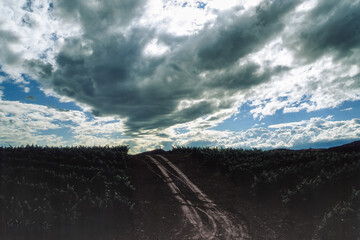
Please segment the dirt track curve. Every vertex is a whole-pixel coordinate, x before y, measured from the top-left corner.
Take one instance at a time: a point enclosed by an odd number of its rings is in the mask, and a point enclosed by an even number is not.
[[[132,199],[135,204],[133,215],[131,222],[132,227],[128,236],[123,239],[130,240],[203,240],[207,239],[220,240],[246,239],[267,240],[287,240],[292,239],[297,240],[312,239],[313,229],[313,223],[309,221],[306,211],[301,210],[293,215],[290,211],[271,199],[264,201],[256,201],[250,193],[248,183],[235,183],[221,172],[217,167],[204,166],[193,155],[178,153],[171,153],[163,151],[153,151],[132,156],[131,167],[131,181],[135,188]]]
[[[183,215],[184,225],[190,224],[193,229],[193,236],[190,236],[190,239],[250,239],[248,232],[246,227],[240,224],[234,224],[230,215],[224,211],[218,208],[216,204],[191,181],[178,167],[165,157],[161,155],[147,155],[149,161],[143,160],[154,174],[162,178],[169,188],[173,196],[179,204]]]

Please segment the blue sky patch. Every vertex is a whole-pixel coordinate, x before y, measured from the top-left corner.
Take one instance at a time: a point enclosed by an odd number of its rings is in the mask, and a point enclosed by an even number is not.
[[[216,126],[210,129],[221,131],[225,130],[234,131],[243,131],[249,129],[253,127],[267,127],[271,125],[294,122],[299,122],[303,120],[308,120],[312,118],[318,117],[325,118],[329,116],[333,116],[333,120],[339,121],[344,120],[350,120],[356,118],[360,118],[360,101],[346,101],[340,105],[335,108],[330,108],[309,112],[302,110],[298,112],[283,113],[283,109],[278,110],[274,115],[270,115],[266,116],[261,120],[258,118],[254,118],[250,111],[253,108],[247,104],[244,104],[239,110],[238,114],[228,119]]]
[[[18,101],[24,103],[28,103],[41,105],[62,110],[75,110],[82,111],[82,109],[73,102],[60,102],[58,98],[51,96],[46,96],[42,90],[41,92],[41,85],[36,81],[32,79],[27,75],[23,75],[23,79],[29,84],[19,83],[15,83],[15,80],[9,79],[1,83],[0,85],[3,89],[3,95],[2,99],[9,101]],[[0,72],[1,75],[6,77],[8,75],[4,72]],[[26,87],[30,91],[25,92]]]
[[[204,9],[205,8],[207,4],[203,2],[199,1],[195,2],[197,3],[197,8],[199,8]]]

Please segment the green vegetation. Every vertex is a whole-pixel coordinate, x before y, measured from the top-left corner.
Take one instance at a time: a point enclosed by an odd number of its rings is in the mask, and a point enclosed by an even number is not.
[[[359,229],[360,227],[360,191],[353,190],[349,201],[342,201],[338,203],[329,211],[325,213],[320,225],[317,227],[316,232],[317,238],[322,239],[358,239],[360,235]]]
[[[0,223],[0,238],[5,239],[15,236],[54,234],[51,238],[58,237],[62,239],[67,238],[61,234],[68,234],[75,237],[74,230],[83,237],[85,233],[97,240],[96,233],[105,233],[111,236],[116,235],[130,218],[132,205],[130,200],[131,194],[134,189],[127,175],[128,147],[84,147],[62,148],[27,146],[14,148],[0,148],[0,210],[1,214]]]
[[[179,147],[172,150],[174,152],[190,153],[205,166],[218,168],[236,183],[248,189],[255,198],[262,201],[274,200],[280,202],[287,208],[291,210],[299,209],[312,215],[319,214],[324,216],[316,231],[317,239],[355,239],[356,234],[360,234],[360,220],[360,165],[360,151],[301,150],[295,151],[282,149],[266,151],[256,150],[223,149],[213,148],[195,148]]]

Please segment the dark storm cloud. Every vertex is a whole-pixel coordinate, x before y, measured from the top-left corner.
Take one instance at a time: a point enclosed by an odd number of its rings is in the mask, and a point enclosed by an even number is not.
[[[270,80],[272,76],[278,75],[290,69],[284,66],[278,66],[274,68],[270,68],[265,66],[261,69],[262,67],[258,64],[253,63],[249,63],[240,67],[231,69],[227,69],[224,71],[218,72],[212,76],[209,76],[208,81],[209,87],[216,88],[221,88],[229,91],[230,90],[236,91],[240,89],[246,89],[259,84]]]
[[[30,73],[34,74],[42,79],[48,79],[50,78],[52,73],[53,67],[52,65],[48,63],[48,64],[41,62],[43,61],[37,60],[25,60],[23,63],[24,66],[28,69]]]
[[[280,19],[296,6],[303,1],[292,1],[280,0],[278,1],[265,1],[256,8],[256,14],[252,16],[245,15],[240,17],[230,12],[218,18],[216,26],[204,32],[201,37],[195,53],[197,57],[197,63],[199,67],[212,70],[225,67],[233,63],[239,59],[254,51],[259,50],[270,40],[268,39],[276,36],[283,30],[284,24]]]
[[[10,48],[10,44],[18,41],[18,37],[12,32],[4,30],[0,30],[0,59],[2,64],[17,64],[20,59],[20,55],[13,52]],[[0,26],[1,28],[1,23]]]
[[[144,130],[161,129],[180,123],[188,122],[223,109],[229,108],[235,103],[228,99],[236,92],[270,80],[273,75],[280,74],[282,67],[262,69],[259,65],[246,60],[246,64],[241,67],[236,67],[236,63],[250,53],[263,47],[265,43],[281,32],[284,28],[283,17],[302,1],[282,1],[264,1],[252,15],[245,14],[238,16],[230,11],[225,12],[219,17],[214,26],[208,26],[196,35],[189,37],[176,37],[157,32],[153,29],[131,28],[126,34],[116,33],[110,30],[121,24],[129,22],[139,11],[142,1],[118,1],[121,6],[117,6],[114,1],[101,2],[99,7],[85,5],[85,1],[63,2],[57,6],[65,17],[79,16],[85,33],[80,37],[67,39],[56,59],[56,70],[48,74],[48,66],[37,63],[32,63],[43,76],[43,82],[54,89],[57,93],[70,97],[79,102],[88,104],[96,115],[118,115],[126,119],[127,134]],[[143,51],[147,44],[155,38],[171,47],[171,52],[163,56],[144,56]],[[182,100],[192,103],[185,108],[178,107]],[[204,78],[200,76],[203,71],[207,71],[208,77]],[[117,16],[121,16],[119,21]]]
[[[127,122],[127,124],[131,130],[135,131],[140,129],[143,130],[148,130],[160,128],[164,128],[172,126],[176,124],[185,123],[193,120],[203,116],[214,111],[217,107],[206,101],[202,101],[195,104],[188,108],[178,111],[171,112],[167,114],[158,115],[156,117],[152,117],[154,114],[150,112],[147,112],[147,115],[143,117],[136,121],[131,121]],[[128,135],[135,134],[129,130]],[[163,106],[159,102],[158,105]]]
[[[341,1],[335,0],[323,0],[310,12],[305,21],[301,23],[303,25],[298,30],[295,35],[289,36],[291,46],[296,52],[298,56],[311,62],[326,54],[333,54],[336,59],[351,56],[354,49],[359,49],[360,45],[360,1],[345,0]]]
[[[96,1],[76,0],[60,0],[55,3],[54,9],[60,13],[62,17],[71,21],[75,19],[79,18],[86,32],[87,37],[101,35],[103,30],[108,29],[108,26],[112,26],[128,24],[130,20],[135,17],[143,11],[145,0],[123,0],[119,1],[111,0]]]

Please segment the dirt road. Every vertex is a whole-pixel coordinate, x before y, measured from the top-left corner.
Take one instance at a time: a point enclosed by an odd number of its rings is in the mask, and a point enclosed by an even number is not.
[[[180,213],[175,214],[180,220],[180,225],[176,227],[177,231],[172,234],[170,229],[168,235],[169,239],[229,239],[250,239],[246,225],[237,221],[235,225],[231,215],[225,211],[221,209],[195,184],[169,159],[161,155],[145,155],[141,160],[151,174],[157,178],[161,179],[165,183],[167,187],[165,195],[170,193],[176,204],[170,201],[168,204],[180,209]],[[148,239],[162,239],[161,236],[153,236]],[[168,218],[175,215],[170,213],[165,215],[164,218]]]
[[[128,239],[157,240],[196,240],[209,239],[218,240],[241,239],[271,240],[308,239],[303,237],[299,238],[294,236],[291,223],[286,220],[286,212],[271,207],[267,201],[265,206],[252,201],[246,190],[234,184],[217,169],[202,168],[192,157],[180,154],[162,153],[148,153],[133,156],[132,165],[132,182],[136,189],[133,196],[133,202],[135,202],[134,215],[132,222],[134,227],[133,232]]]
[[[147,156],[151,161],[161,172],[161,177],[168,186],[175,198],[179,203],[183,213],[184,221],[189,223],[193,226],[195,234],[192,239],[214,239],[220,237],[223,239],[249,239],[246,227],[241,225],[234,225],[228,213],[218,208],[215,203],[204,194],[181,170],[168,159],[161,155],[152,156],[148,155]],[[188,190],[186,191],[181,191],[178,185],[180,184]],[[179,183],[177,183],[172,179],[177,179]],[[191,202],[190,199],[194,199]]]

